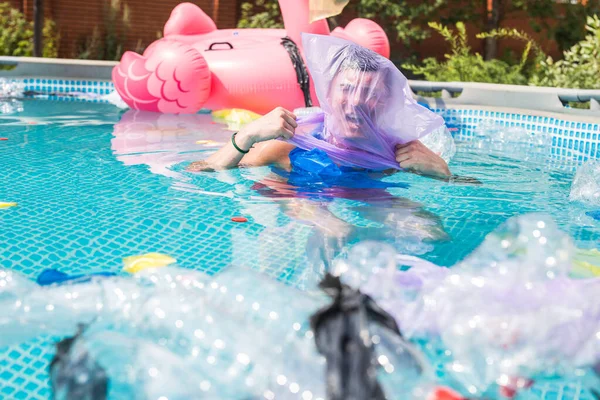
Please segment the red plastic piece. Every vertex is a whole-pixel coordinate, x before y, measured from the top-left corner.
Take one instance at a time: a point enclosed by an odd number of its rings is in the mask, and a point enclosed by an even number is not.
[[[9,138],[0,137],[0,141],[7,141],[8,139]]]
[[[436,387],[433,391],[427,398],[427,400],[466,400],[466,398],[461,395],[453,390],[446,387]]]
[[[237,222],[248,222],[248,219],[244,217],[234,217],[230,219],[232,220],[230,221]]]

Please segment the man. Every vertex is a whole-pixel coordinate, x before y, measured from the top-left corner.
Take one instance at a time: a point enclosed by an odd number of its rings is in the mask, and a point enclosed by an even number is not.
[[[290,159],[290,152],[310,153],[287,141],[297,135],[312,135],[340,149],[360,150],[379,155],[385,150],[398,166],[406,170],[440,179],[450,178],[450,172],[445,161],[417,140],[394,147],[387,140],[398,140],[378,133],[373,127],[399,118],[389,118],[389,114],[394,112],[393,106],[405,93],[392,93],[399,88],[392,84],[389,72],[382,69],[376,55],[356,45],[349,45],[319,66],[320,77],[312,76],[321,91],[318,98],[325,113],[324,122],[310,133],[299,128],[294,113],[280,107],[242,128],[225,146],[205,160],[192,163],[187,170],[198,171],[226,169],[238,166],[261,166],[270,165],[293,172],[278,171],[251,186],[262,197],[276,199],[283,212],[293,219],[314,227],[307,245],[307,254],[310,260],[307,273],[316,275],[350,243],[366,239],[393,242],[399,251],[421,254],[431,250],[431,242],[449,240],[440,218],[424,209],[421,204],[393,195],[387,191],[388,187],[402,187],[402,183],[384,182],[378,179],[383,175],[349,168],[340,176],[312,176],[301,168],[295,169]],[[363,220],[362,227],[341,218],[329,209],[335,201],[351,201],[353,206],[347,209]],[[402,115],[412,112],[406,108]],[[407,127],[411,122],[402,120]],[[305,174],[309,181],[302,180]],[[298,153],[291,158],[297,160]]]
[[[327,93],[326,121],[321,138],[340,148],[363,149],[372,153],[377,152],[376,143],[379,138],[368,134],[373,125],[377,125],[378,112],[395,94],[390,92],[390,86],[386,82],[385,71],[380,71],[375,54],[354,44],[344,49],[343,59],[337,63],[335,68],[330,68],[332,76]],[[191,171],[200,171],[232,168],[239,165],[248,166],[258,166],[273,165],[289,170],[291,166],[289,155],[296,145],[278,139],[292,139],[298,126],[295,114],[283,108],[279,107],[259,119],[245,126],[233,136],[231,141],[206,160],[193,163],[187,169]],[[401,168],[423,175],[441,179],[450,177],[450,171],[445,161],[417,140],[397,145],[394,152],[396,161]]]

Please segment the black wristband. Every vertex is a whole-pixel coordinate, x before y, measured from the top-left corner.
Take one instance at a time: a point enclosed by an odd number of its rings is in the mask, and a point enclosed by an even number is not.
[[[231,138],[231,141],[236,150],[237,150],[242,153],[245,154],[249,153],[250,149],[248,150],[243,150],[239,147],[237,145],[235,141],[235,136],[236,136],[238,132],[234,132]]]

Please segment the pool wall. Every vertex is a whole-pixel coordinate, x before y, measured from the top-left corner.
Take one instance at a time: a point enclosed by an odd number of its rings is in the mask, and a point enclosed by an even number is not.
[[[436,100],[432,102],[424,102],[435,112],[443,116],[449,127],[459,128],[461,138],[466,139],[476,136],[478,125],[485,121],[491,121],[499,127],[514,128],[521,128],[535,134],[547,134],[552,136],[552,155],[567,160],[585,161],[589,158],[595,158],[600,159],[600,118],[593,115],[570,115],[554,112],[513,108],[465,105],[459,103],[443,104]],[[82,101],[108,103],[106,96],[114,91],[114,86],[110,80],[56,78],[11,78],[10,81],[20,85],[23,91],[45,94],[48,98],[63,101]]]

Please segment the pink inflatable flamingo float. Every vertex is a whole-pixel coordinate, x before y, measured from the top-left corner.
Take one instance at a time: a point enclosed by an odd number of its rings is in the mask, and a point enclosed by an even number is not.
[[[326,19],[309,23],[308,0],[279,0],[286,29],[232,29],[218,30],[213,20],[193,3],[183,3],[174,8],[164,28],[164,37],[151,44],[142,55],[127,51],[112,72],[114,85],[123,100],[133,109],[167,113],[194,113],[203,108],[217,109],[234,107],[247,109],[260,113],[265,113],[278,106],[292,109],[316,104],[316,96],[298,48],[301,44],[300,36],[302,32],[336,36],[353,41],[389,58],[390,48],[388,39],[382,28],[373,21],[365,19],[354,19],[343,29],[338,27],[330,33]]]

